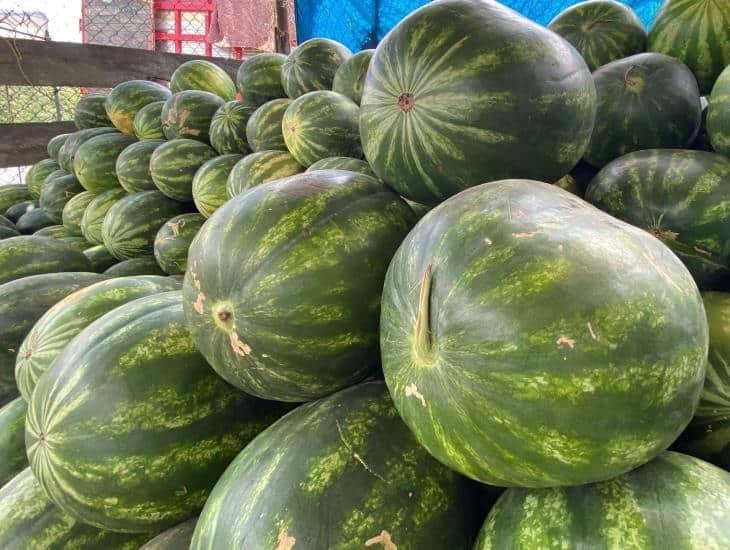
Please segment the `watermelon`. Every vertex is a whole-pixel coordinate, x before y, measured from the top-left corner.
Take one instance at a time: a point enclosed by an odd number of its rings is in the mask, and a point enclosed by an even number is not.
[[[707,111],[707,132],[712,146],[717,152],[730,157],[730,65],[719,76],[712,90]]]
[[[145,191],[129,195],[119,200],[111,206],[103,220],[101,233],[104,245],[113,256],[121,260],[152,254],[153,250],[153,242],[158,229],[173,216],[186,212],[184,205],[165,196],[159,191]]]
[[[68,236],[59,238],[58,240],[65,243],[73,248],[73,249],[83,253],[85,250],[89,248],[90,243],[81,236],[70,235]]]
[[[121,261],[107,269],[103,274],[113,277],[124,277],[144,275],[166,275],[159,266],[154,256],[150,255]]]
[[[119,261],[102,245],[94,245],[96,246],[89,247],[84,250],[84,255],[90,260],[92,271],[99,273],[103,272],[117,263]]]
[[[369,164],[363,160],[350,157],[340,157],[329,157],[320,160],[311,165],[306,171],[309,172],[320,170],[344,170],[361,173],[374,177],[376,176]]]
[[[263,402],[236,390],[217,377],[195,347],[184,322],[180,291],[173,291],[144,297],[120,306],[88,325],[61,353],[51,367],[39,380],[29,404],[26,426],[26,445],[31,468],[51,499],[64,510],[90,525],[119,531],[136,532],[163,529],[190,518],[202,507],[211,488],[240,449],[285,410],[281,404]]]
[[[236,83],[238,89],[244,101],[248,104],[257,107],[273,99],[286,97],[282,84],[281,73],[286,56],[279,53],[259,53],[245,59],[238,69]]]
[[[730,288],[730,159],[714,153],[699,151],[666,149],[639,151],[619,158],[609,164],[595,176],[587,190],[586,200],[612,215],[647,231],[662,241],[682,259],[702,289],[719,289]]]
[[[149,276],[114,278],[102,281],[72,293],[45,312],[26,336],[19,349],[15,363],[15,376],[20,393],[26,400],[30,400],[40,376],[47,371],[69,342],[85,328],[98,318],[119,306],[145,296],[179,289],[180,284],[169,277]]]
[[[60,169],[60,167],[56,161],[50,158],[39,161],[35,164],[26,172],[24,180],[31,199],[38,199],[45,179],[48,175]]]
[[[150,159],[154,151],[161,145],[165,143],[165,140],[156,139],[152,140],[143,140],[133,143],[124,149],[117,157],[115,169],[119,183],[124,190],[130,193],[156,189],[150,170]]]
[[[39,192],[38,201],[40,197],[40,193],[42,193],[43,187],[49,182],[56,179],[69,175],[73,175],[73,169],[70,174],[62,169],[58,169],[48,174],[41,185],[38,189]]]
[[[89,204],[85,210],[80,225],[82,234],[90,244],[103,244],[103,240],[101,231],[103,221],[109,209],[118,201],[122,198],[128,195],[122,188],[117,188],[98,194]]]
[[[405,240],[390,265],[383,290],[380,338],[383,372],[397,409],[420,443],[441,462],[465,475],[491,485],[537,487],[581,484],[610,478],[643,464],[665,449],[687,425],[697,404],[705,372],[708,337],[701,297],[689,272],[669,249],[644,231],[610,217],[571,194],[545,182],[508,180],[477,186],[446,201],[424,216]]]
[[[246,134],[247,122],[256,108],[240,101],[229,101],[217,109],[210,123],[210,143],[219,154],[236,153],[245,154],[251,151],[247,141]]]
[[[205,217],[198,213],[189,213],[175,216],[162,225],[156,235],[154,242],[154,255],[162,270],[171,275],[177,275],[184,274],[187,268],[188,250],[192,241],[205,221]]]
[[[74,115],[74,120],[76,127],[80,130],[107,126],[109,127],[113,126],[106,112],[105,104],[108,92],[92,92],[84,95],[80,98],[76,105]]]
[[[19,397],[0,407],[0,488],[17,474],[28,466],[25,450],[24,432],[27,403],[23,398]]]
[[[54,137],[48,142],[47,147],[47,151],[49,156],[51,160],[58,161],[58,157],[62,146],[71,134],[61,134]]]
[[[38,230],[33,233],[33,237],[34,236],[42,237],[40,236],[51,237],[56,239],[64,237],[70,236],[67,229],[62,225],[49,225]]]
[[[598,108],[594,130],[584,156],[585,160],[597,168],[629,152],[654,148],[682,148],[692,143],[698,132],[701,121],[700,97],[695,79],[687,67],[677,60],[661,54],[647,53],[636,55],[607,64],[596,71],[594,77],[598,98]]]
[[[109,92],[105,104],[107,115],[117,129],[126,134],[133,134],[133,124],[135,116],[141,108],[152,102],[168,100],[172,94],[168,88],[157,83],[145,80],[130,80],[116,86]]]
[[[0,547],[8,549],[59,550],[135,550],[149,538],[152,534],[131,534],[103,531],[78,521],[61,510],[51,502],[29,468],[26,468],[0,490]]]
[[[333,81],[332,90],[349,98],[358,105],[360,104],[366,75],[375,50],[371,49],[366,49],[355,54],[343,63],[336,71]]]
[[[611,480],[579,487],[540,489],[513,488],[506,491],[489,513],[474,549],[481,550],[504,548],[573,548],[638,549],[661,548],[730,548],[730,474],[703,461],[674,452],[666,452],[642,467]]]
[[[67,175],[46,182],[41,193],[39,204],[49,219],[55,223],[62,223],[62,214],[65,204],[74,196],[85,191],[85,190],[74,175]]]
[[[578,50],[590,70],[594,71],[607,63],[646,51],[647,35],[642,22],[636,14],[629,6],[614,0],[588,0],[566,8],[549,23],[548,28],[564,38]]]
[[[28,188],[25,184],[5,184],[0,186],[0,212],[4,212],[9,208],[15,204],[22,201],[31,200],[31,195]]]
[[[20,235],[17,229],[4,226],[0,226],[0,240],[2,240]]]
[[[15,229],[15,224],[8,219],[4,216],[0,214],[0,226],[3,227],[11,229]]]
[[[73,173],[75,156],[78,148],[91,138],[106,134],[113,134],[115,135],[119,133],[115,128],[107,127],[102,127],[76,131],[68,137],[62,146],[58,154],[58,163],[63,170],[69,173]]]
[[[120,186],[116,171],[116,164],[118,156],[130,145],[137,141],[136,137],[124,134],[110,134],[95,137],[87,141],[77,149],[74,164],[74,171],[81,185],[88,191],[100,193]]]
[[[70,293],[103,279],[102,275],[85,272],[66,271],[61,273],[47,273],[20,278],[0,285],[0,406],[14,398],[18,392],[13,374],[16,354],[26,335],[47,309]],[[70,261],[68,270],[74,269]],[[6,241],[0,241],[0,247]]]
[[[702,93],[709,93],[717,77],[730,62],[730,13],[726,1],[686,0],[665,0],[661,10],[656,17],[648,37],[648,51],[663,53],[679,59],[693,71]]]
[[[198,520],[199,518],[195,517],[166,530],[142,546],[140,550],[185,550],[189,549],[191,540]]]
[[[226,187],[228,177],[233,167],[244,157],[239,154],[226,154],[207,160],[197,171],[193,179],[192,188],[193,199],[199,212],[207,218],[228,199]]]
[[[54,223],[42,208],[36,208],[21,216],[16,225],[16,230],[23,234],[34,234],[41,230],[54,224]]]
[[[432,207],[428,205],[424,205],[404,198],[405,201],[415,214],[418,219],[422,218],[424,215],[432,209]]]
[[[376,174],[406,198],[424,204],[435,204],[470,186],[510,177],[531,178],[552,181],[565,175],[582,157],[591,135],[595,116],[595,87],[590,73],[582,58],[564,39],[497,2],[482,0],[436,0],[411,13],[396,26],[379,45],[371,61],[361,101],[360,131],[365,155]]]
[[[31,275],[64,271],[86,271],[89,267],[88,261],[82,254],[78,253],[71,247],[53,238],[25,235],[3,240],[0,244],[0,284]]]
[[[248,120],[246,127],[246,134],[247,142],[252,150],[256,152],[271,150],[287,151],[282,131],[282,121],[284,113],[292,101],[288,99],[274,99],[262,105],[255,110]]]
[[[234,386],[259,397],[284,401],[307,401],[362,380],[378,363],[378,324],[379,298],[388,261],[415,221],[413,211],[394,193],[375,178],[351,172],[323,171],[298,175],[254,188],[228,201],[209,218],[190,247],[184,286],[185,317],[199,349],[217,372]]]
[[[377,549],[470,549],[482,517],[476,517],[476,493],[474,485],[434,460],[418,444],[401,421],[384,384],[379,380],[356,386],[315,402],[302,405],[265,430],[237,456],[216,485],[198,521],[190,548],[194,550],[239,547],[242,540],[248,548]]]
[[[67,230],[69,236],[82,236],[80,225],[85,210],[88,205],[97,195],[89,191],[85,191],[73,196],[65,205],[62,212],[62,221],[64,226]]]
[[[342,156],[363,157],[358,124],[359,110],[356,104],[344,96],[331,91],[314,91],[298,97],[287,109],[282,120],[282,132],[287,148],[301,165],[308,166],[321,159],[334,156]]]
[[[236,85],[228,74],[221,68],[209,61],[197,59],[183,63],[173,72],[170,82],[170,89],[173,94],[179,92],[189,90],[197,90],[212,93],[227,101],[232,100],[236,94]]]
[[[304,172],[304,168],[288,152],[278,151],[262,151],[247,156],[234,165],[228,177],[226,189],[229,198],[233,197],[261,184]]]
[[[13,223],[17,222],[20,217],[29,211],[33,210],[39,206],[37,201],[31,200],[24,200],[13,205],[8,208],[5,212],[4,216]]]
[[[192,192],[192,181],[197,170],[207,161],[217,156],[215,151],[208,145],[199,141],[181,138],[169,141],[161,145],[154,150],[150,158],[150,173],[155,186],[167,196],[178,201],[191,201],[193,197]]]
[[[164,132],[162,128],[162,111],[165,101],[155,101],[146,105],[139,110],[135,116],[133,123],[133,131],[135,136],[140,140],[163,139],[165,138]]]
[[[312,91],[319,90],[331,90],[335,74],[338,69],[352,54],[345,46],[333,40],[325,38],[312,38],[298,45],[284,60],[281,70],[281,82],[287,96],[293,99]]]
[[[188,138],[200,141],[206,144],[210,142],[209,130],[214,114],[225,103],[220,97],[209,92],[190,90],[176,93],[164,103],[161,115],[162,126],[166,139]]]

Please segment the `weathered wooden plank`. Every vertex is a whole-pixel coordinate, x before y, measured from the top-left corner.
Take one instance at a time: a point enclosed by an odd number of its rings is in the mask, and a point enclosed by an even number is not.
[[[29,165],[48,157],[47,144],[50,139],[60,134],[72,132],[77,130],[73,122],[53,122],[49,123],[26,123],[0,124],[0,168]]]

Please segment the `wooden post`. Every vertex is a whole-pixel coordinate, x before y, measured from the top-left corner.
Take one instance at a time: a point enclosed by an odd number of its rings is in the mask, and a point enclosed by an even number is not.
[[[276,51],[280,53],[288,54],[290,50],[289,25],[289,0],[274,0],[276,7],[276,25],[274,30],[275,44]]]

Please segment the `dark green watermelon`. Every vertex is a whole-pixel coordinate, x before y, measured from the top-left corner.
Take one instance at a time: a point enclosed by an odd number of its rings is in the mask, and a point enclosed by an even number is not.
[[[2,215],[0,215],[0,226],[11,229],[15,229],[15,224]]]
[[[17,236],[21,235],[18,230],[14,228],[10,228],[5,226],[0,226],[0,240],[1,240]]]
[[[39,380],[29,405],[26,427],[26,444],[31,468],[48,495],[60,508],[96,527],[135,532],[163,529],[195,516],[228,463],[257,434],[285,410],[282,404],[262,402],[231,387],[216,375],[196,349],[184,322],[181,294],[178,290],[144,297],[120,306],[89,325],[64,349],[48,371]]]
[[[74,116],[74,120],[76,127],[80,130],[107,126],[111,127],[113,125],[106,112],[105,104],[108,92],[92,92],[81,96],[75,107]]]
[[[208,219],[190,248],[184,286],[184,306],[192,335],[204,356],[225,380],[253,395],[284,401],[307,401],[360,381],[378,364],[378,329],[379,299],[385,271],[392,255],[416,219],[409,207],[382,183],[366,175],[343,171],[323,171],[304,174],[258,186],[228,201]],[[231,251],[246,251],[244,259]]]
[[[139,110],[135,116],[133,123],[133,128],[134,134],[139,140],[166,139],[162,127],[162,111],[165,101],[156,101],[146,105]]]
[[[237,73],[236,85],[244,101],[248,104],[257,107],[273,99],[286,97],[281,78],[281,72],[286,56],[279,53],[261,53],[246,58],[240,66]]]
[[[726,156],[730,157],[730,64],[719,76],[712,90],[707,111],[707,134],[714,150]]]
[[[95,245],[85,249],[83,254],[90,260],[92,271],[99,273],[105,272],[108,269],[114,265],[119,261],[108,251],[104,245]]]
[[[228,177],[232,169],[244,157],[238,154],[228,154],[219,156],[207,161],[196,171],[192,185],[192,193],[195,204],[199,212],[207,218],[228,199],[226,188]]]
[[[118,156],[129,146],[137,141],[135,136],[123,134],[109,134],[95,137],[87,141],[77,149],[74,164],[74,171],[81,185],[88,191],[100,193],[120,186],[116,171],[116,164]]]
[[[209,92],[189,90],[176,93],[164,103],[161,115],[163,131],[167,140],[182,138],[198,140],[206,144],[210,143],[210,127],[212,119],[217,110],[225,103],[219,96]]]
[[[415,214],[418,219],[422,218],[426,213],[430,211],[433,207],[405,199],[404,200]]]
[[[168,88],[157,83],[145,80],[130,80],[122,83],[114,87],[107,96],[105,106],[108,117],[117,129],[126,134],[133,134],[133,124],[135,116],[141,108],[156,101],[167,101],[172,95]]]
[[[285,112],[293,100],[287,99],[274,99],[262,105],[255,110],[248,120],[246,127],[246,135],[247,141],[252,151],[257,152],[271,150],[288,151],[284,140],[282,126],[282,120]]]
[[[71,247],[54,238],[31,235],[24,235],[0,241],[0,284],[31,275],[64,271],[86,271],[90,267],[86,258]]]
[[[67,175],[45,182],[39,201],[40,207],[45,213],[49,219],[56,223],[62,223],[62,214],[65,204],[74,196],[85,191],[78,180],[74,175]]]
[[[192,241],[195,237],[206,219],[203,215],[196,213],[189,213],[176,216],[164,223],[157,232],[154,242],[154,256],[163,271],[170,275],[179,275],[184,274],[187,268],[188,250]]]
[[[209,61],[197,59],[185,62],[178,67],[173,73],[170,80],[170,89],[173,94],[188,90],[197,90],[212,93],[227,101],[232,100],[236,94],[236,85],[228,74],[221,68]]]
[[[496,2],[469,0],[441,0],[429,3],[405,17],[380,43],[371,61],[361,101],[360,132],[365,155],[376,174],[405,198],[424,204],[435,204],[468,187],[505,178],[526,178],[553,181],[565,175],[583,155],[591,135],[595,117],[595,88],[590,72],[579,54],[563,38]]]
[[[62,146],[58,154],[58,163],[62,169],[68,173],[73,173],[75,156],[78,149],[84,143],[90,139],[97,136],[107,134],[116,134],[120,133],[115,128],[109,127],[102,127],[76,131],[68,137]]]
[[[195,517],[164,531],[143,545],[139,550],[188,550],[198,519],[199,518]]]
[[[247,141],[246,132],[247,122],[256,108],[240,101],[229,101],[218,108],[211,121],[209,132],[211,145],[219,154],[236,153],[245,154],[251,151]]]
[[[24,201],[32,199],[29,189],[25,184],[5,184],[0,186],[0,212],[4,213],[9,208],[15,204]]]
[[[258,185],[304,172],[304,168],[288,152],[280,151],[263,151],[246,156],[234,165],[228,177],[226,188],[227,194],[229,198],[236,196]]]
[[[82,236],[80,224],[87,206],[97,195],[89,191],[85,191],[76,195],[69,200],[65,205],[62,212],[62,221],[64,226],[67,230],[69,236]]]
[[[310,172],[320,170],[345,170],[365,174],[373,177],[377,177],[368,163],[363,160],[350,157],[338,156],[321,159],[312,165],[305,171]]]
[[[69,236],[68,230],[62,225],[49,225],[38,230],[33,233],[33,236],[39,236],[52,237],[57,239],[63,237]]]
[[[130,193],[156,189],[150,170],[150,159],[154,151],[161,145],[165,143],[165,140],[157,139],[146,139],[131,144],[122,151],[117,158],[115,167],[116,173],[119,183],[124,190]]]
[[[16,225],[18,231],[23,234],[35,234],[45,228],[53,225],[54,221],[50,219],[44,210],[40,207],[32,210],[21,216]]]
[[[363,50],[355,54],[343,63],[336,71],[333,81],[332,90],[347,97],[359,106],[362,96],[365,79],[370,62],[375,51],[373,48],[367,50]]]
[[[491,485],[536,487],[583,484],[616,476],[653,458],[679,435],[691,418],[698,401],[705,372],[708,333],[701,298],[692,277],[672,251],[644,231],[621,222],[554,185],[525,179],[486,183],[456,195],[430,211],[404,240],[390,265],[383,290],[380,341],[383,372],[397,409],[422,445],[441,462],[468,476]]]
[[[154,150],[150,159],[150,173],[155,186],[167,196],[179,201],[191,201],[193,197],[192,192],[192,181],[197,170],[207,161],[217,156],[215,151],[208,145],[197,140],[181,138],[169,141],[161,145]]]
[[[22,215],[38,207],[39,205],[37,201],[33,200],[25,200],[15,204],[11,206],[5,211],[4,216],[9,220],[14,223],[16,223]]]
[[[47,150],[49,157],[53,160],[58,161],[58,157],[62,146],[71,134],[61,134],[56,136],[49,141],[47,145]]]
[[[23,397],[19,397],[0,407],[0,488],[17,474],[28,466],[25,450],[25,444],[24,433],[27,404]]]
[[[349,49],[338,42],[325,38],[312,38],[298,45],[285,59],[281,71],[281,79],[282,85],[288,97],[294,99],[309,92],[317,90],[331,90],[334,77],[337,70],[352,55]]]
[[[31,199],[38,199],[45,179],[48,175],[60,169],[59,164],[54,160],[49,158],[40,161],[35,164],[26,172],[24,180]]]
[[[591,182],[586,193],[586,200],[612,215],[647,231],[662,241],[681,258],[702,289],[730,289],[730,159],[718,154],[701,151],[665,149],[639,151],[616,159],[601,170]]]
[[[103,240],[101,230],[103,221],[109,209],[120,199],[128,195],[122,188],[117,188],[99,194],[91,201],[85,210],[80,225],[81,231],[86,240],[93,244],[103,244]]]
[[[125,277],[143,275],[166,275],[161,269],[154,256],[150,255],[121,261],[107,269],[104,274],[111,277]]]

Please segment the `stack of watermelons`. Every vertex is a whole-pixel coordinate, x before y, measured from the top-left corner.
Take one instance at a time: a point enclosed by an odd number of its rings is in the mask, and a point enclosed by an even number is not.
[[[308,40],[286,55],[269,53],[251,56],[231,76],[210,61],[190,61],[177,68],[168,86],[137,80],[83,96],[75,111],[76,132],[51,139],[47,158],[29,169],[25,185],[0,186],[0,437],[0,548],[299,549],[730,548],[730,6],[699,0],[668,0],[648,34],[631,8],[611,0],[588,0],[561,13],[546,29],[491,0],[437,0],[405,17],[375,49],[356,53],[327,38]]]

